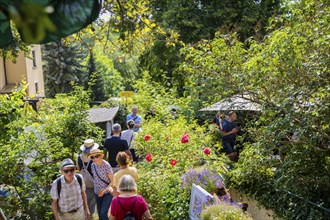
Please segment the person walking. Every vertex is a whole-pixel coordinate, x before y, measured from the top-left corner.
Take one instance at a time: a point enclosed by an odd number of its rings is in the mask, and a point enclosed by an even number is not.
[[[116,192],[116,189],[118,189],[118,186],[120,178],[124,175],[130,175],[134,178],[135,182],[138,178],[138,172],[136,168],[130,166],[130,161],[131,163],[130,156],[125,152],[119,152],[117,155],[116,160],[119,166],[119,171],[114,174],[113,182],[112,186]],[[118,194],[113,194],[116,195]]]
[[[127,127],[128,129],[121,132],[121,139],[126,141],[128,145],[130,153],[131,153],[133,161],[136,162],[138,162],[138,158],[135,153],[134,144],[135,139],[138,133],[136,132],[134,132],[134,122],[133,120],[129,120],[127,123]]]
[[[151,215],[147,204],[145,200],[142,196],[137,194],[137,186],[134,179],[131,175],[124,175],[119,179],[118,190],[120,195],[113,198],[111,205],[110,212],[110,220],[114,220],[123,219],[127,217],[127,213],[130,212],[130,217],[134,217],[137,220],[143,220],[141,219],[149,220],[153,220]]]
[[[114,173],[118,171],[119,169],[117,166],[118,164],[116,160],[116,155],[117,157],[118,152],[122,151],[126,151],[131,157],[131,153],[129,151],[128,145],[126,141],[121,139],[120,135],[121,133],[121,126],[117,123],[112,126],[112,132],[114,134],[110,137],[106,138],[104,146],[104,153],[107,157],[108,154],[108,161],[110,164]]]
[[[92,168],[93,161],[88,157],[91,150],[94,149],[99,149],[99,144],[95,143],[93,139],[88,139],[86,140],[85,140],[83,145],[80,146],[80,150],[83,152],[78,156],[77,161],[77,167],[79,171],[79,172],[83,177],[85,182],[86,188],[86,193],[88,206],[90,211],[91,219],[95,211],[95,205],[96,203],[94,191],[94,180],[92,172]]]
[[[63,174],[53,182],[50,193],[52,200],[51,205],[53,213],[55,220],[81,220],[90,218],[90,212],[87,203],[87,199],[85,191],[86,189],[85,183],[81,175],[75,173],[76,169],[75,165],[71,159],[68,158],[63,160],[60,167],[60,172]]]
[[[132,129],[136,132],[140,131],[142,123],[142,118],[139,114],[138,116],[138,107],[135,105],[133,105],[132,108],[132,112],[126,116],[126,124],[129,120],[133,120],[134,122],[134,129]]]
[[[89,156],[91,160],[93,160],[92,168],[92,172],[94,179],[94,191],[96,200],[98,215],[100,220],[108,220],[108,211],[113,197],[111,193],[113,192],[111,185],[113,178],[113,173],[112,169],[110,165],[107,161],[103,160],[104,154],[100,149],[92,149]]]

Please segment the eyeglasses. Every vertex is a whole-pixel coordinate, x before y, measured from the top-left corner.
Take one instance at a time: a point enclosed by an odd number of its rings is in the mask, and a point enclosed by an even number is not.
[[[63,170],[64,174],[65,173],[71,172],[72,174],[75,170],[75,168],[71,168],[73,169]]]
[[[97,155],[89,157],[93,160],[93,159],[101,157],[101,155]]]

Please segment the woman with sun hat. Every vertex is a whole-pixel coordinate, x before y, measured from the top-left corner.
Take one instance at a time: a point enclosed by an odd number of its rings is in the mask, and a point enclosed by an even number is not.
[[[95,143],[93,139],[88,139],[86,140],[85,140],[83,145],[80,146],[80,150],[83,152],[78,156],[77,161],[77,168],[80,172],[84,178],[84,179],[86,186],[86,192],[88,205],[90,212],[91,216],[91,220],[95,210],[96,199],[95,201],[93,174],[92,173],[92,169],[91,169],[93,161],[88,157],[91,150],[99,148],[99,144]]]
[[[94,190],[99,218],[101,220],[108,220],[108,211],[113,197],[112,194],[113,190],[111,186],[111,182],[113,181],[113,173],[111,165],[105,160],[103,160],[104,154],[100,149],[93,149],[90,151],[89,158],[93,161],[92,168],[92,172],[94,179]]]

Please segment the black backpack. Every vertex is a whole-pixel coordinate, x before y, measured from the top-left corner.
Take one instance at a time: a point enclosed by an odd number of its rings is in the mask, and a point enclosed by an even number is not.
[[[118,196],[118,202],[121,208],[124,212],[126,212],[124,220],[136,220],[135,217],[133,217],[131,213],[134,207],[134,205],[136,201],[138,196],[136,196],[133,202],[131,209],[128,211],[125,210],[120,201],[120,200]]]

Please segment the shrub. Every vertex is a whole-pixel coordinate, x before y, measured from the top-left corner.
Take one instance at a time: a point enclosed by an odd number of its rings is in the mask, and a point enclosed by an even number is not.
[[[183,187],[182,188],[181,177],[187,172],[189,168],[205,164],[213,170],[217,167],[223,166],[223,157],[218,158],[214,153],[214,149],[210,145],[210,138],[209,134],[205,132],[205,128],[199,126],[193,122],[188,123],[182,116],[175,120],[170,119],[163,123],[160,121],[153,119],[144,123],[142,132],[137,135],[135,148],[142,161],[137,164],[140,176],[138,183],[138,187],[139,193],[143,195],[148,203],[152,214],[155,219],[169,220],[176,219],[187,219],[190,199],[190,191]],[[203,150],[208,146],[211,150],[211,154],[205,154]],[[188,141],[181,142],[184,135]],[[148,162],[145,158],[147,154],[151,154],[148,158]],[[174,159],[177,163],[172,163]]]
[[[241,210],[240,207],[233,205],[228,204],[230,203],[223,202],[225,203],[221,203],[206,207],[207,208],[203,210],[201,214],[202,219],[205,220],[252,220],[252,218]]]

